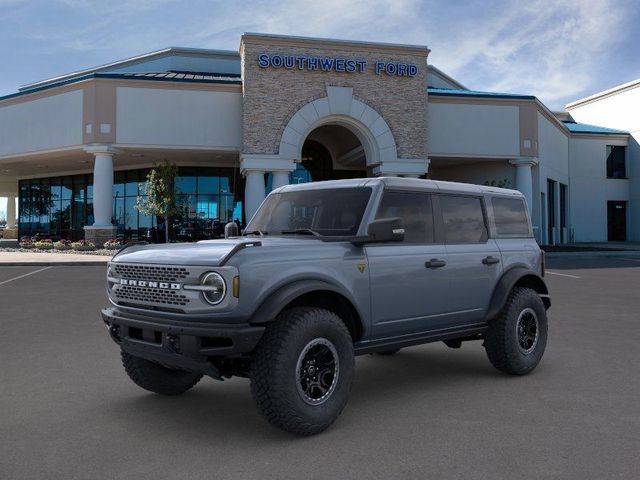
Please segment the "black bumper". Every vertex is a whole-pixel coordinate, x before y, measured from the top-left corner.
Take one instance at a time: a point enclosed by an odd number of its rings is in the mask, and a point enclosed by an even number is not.
[[[102,309],[102,317],[108,328],[110,336],[127,353],[172,367],[192,371],[198,371],[216,378],[221,376],[210,360],[214,357],[239,357],[254,350],[266,327],[243,324],[210,324],[157,320],[123,313],[114,308]]]

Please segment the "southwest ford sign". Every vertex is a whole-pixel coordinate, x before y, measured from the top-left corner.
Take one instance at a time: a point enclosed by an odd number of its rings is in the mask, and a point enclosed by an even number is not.
[[[412,77],[416,75],[418,71],[418,67],[414,64],[379,61],[374,62],[370,67],[366,60],[328,57],[305,56],[301,56],[261,53],[258,57],[258,66],[262,68],[284,69],[308,71],[340,72],[354,74],[364,73],[370,68],[376,75],[385,74],[389,76]]]

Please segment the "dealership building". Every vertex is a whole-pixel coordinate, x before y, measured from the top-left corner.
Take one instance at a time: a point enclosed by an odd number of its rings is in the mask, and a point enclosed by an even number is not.
[[[5,237],[40,234],[73,239],[84,237],[100,242],[113,236],[142,237],[155,228],[158,219],[142,215],[135,206],[148,170],[165,159],[179,165],[177,185],[183,220],[224,223],[231,220],[247,221],[270,190],[289,183],[375,176],[403,176],[503,186],[520,190],[527,199],[537,241],[543,244],[640,240],[640,80],[570,103],[564,112],[552,112],[534,96],[474,91],[428,63],[429,48],[421,46],[347,41],[245,33],[237,51],[170,48],[22,86],[17,93],[0,97],[0,196],[8,196],[8,228]]]

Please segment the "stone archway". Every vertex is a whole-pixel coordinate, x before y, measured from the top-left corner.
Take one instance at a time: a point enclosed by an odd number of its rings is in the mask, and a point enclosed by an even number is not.
[[[299,109],[291,118],[285,127],[280,140],[278,156],[296,161],[300,161],[302,149],[305,141],[311,132],[325,125],[337,125],[347,128],[356,136],[364,148],[367,166],[378,166],[387,162],[397,161],[397,151],[395,139],[387,123],[378,112],[358,99],[353,98],[352,88],[327,86],[327,96],[308,103]]]

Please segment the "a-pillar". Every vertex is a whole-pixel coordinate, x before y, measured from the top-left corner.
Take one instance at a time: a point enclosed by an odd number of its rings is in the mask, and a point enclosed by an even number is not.
[[[533,184],[532,167],[538,164],[538,158],[523,158],[511,160],[510,163],[516,167],[516,189],[520,191],[525,197],[528,206],[530,218],[532,217],[533,197]]]
[[[94,163],[93,188],[93,209],[94,221],[93,225],[84,227],[85,233],[85,239],[96,244],[97,247],[101,247],[107,240],[114,237],[116,233],[116,228],[112,225],[113,209],[113,181],[114,177],[113,162],[113,158],[119,151],[108,145],[91,145],[84,148],[87,153],[92,153],[95,157]]]

